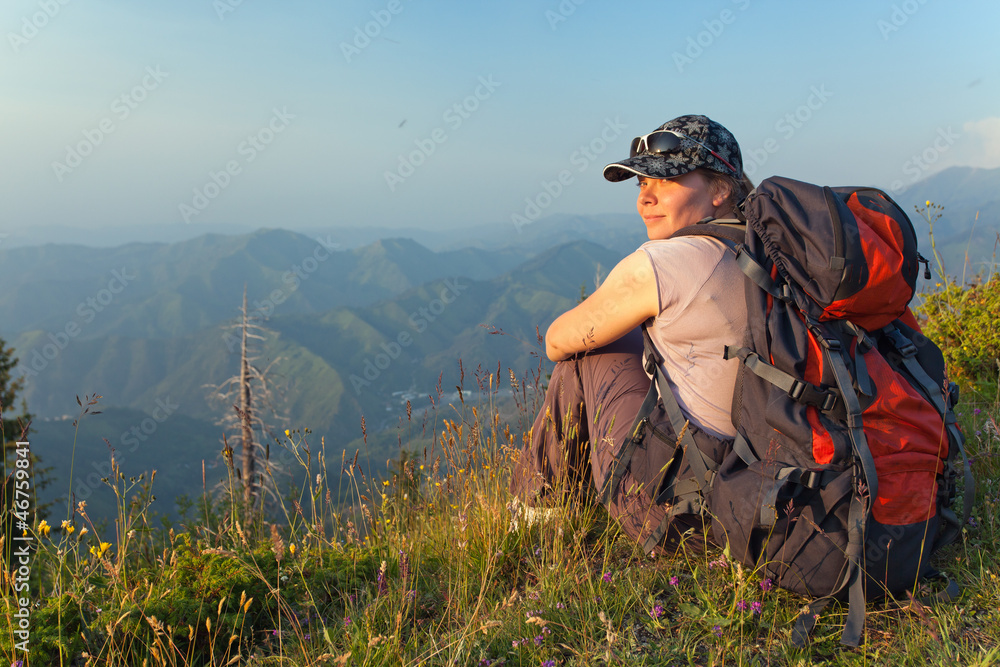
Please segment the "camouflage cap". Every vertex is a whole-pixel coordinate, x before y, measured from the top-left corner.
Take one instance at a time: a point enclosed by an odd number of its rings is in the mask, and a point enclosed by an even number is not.
[[[606,179],[613,182],[622,181],[637,175],[651,178],[664,179],[674,178],[702,167],[739,179],[743,177],[743,167],[740,149],[735,137],[724,126],[701,115],[683,115],[665,123],[656,130],[670,130],[686,136],[681,138],[681,148],[671,153],[642,153],[606,166],[603,173]],[[727,161],[737,169],[736,173],[723,161]],[[722,160],[709,152],[714,150]]]

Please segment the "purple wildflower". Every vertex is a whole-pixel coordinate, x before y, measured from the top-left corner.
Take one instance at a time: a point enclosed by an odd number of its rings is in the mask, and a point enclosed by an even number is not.
[[[348,615],[346,618],[345,616],[344,623],[345,627],[349,625],[351,623],[351,619]]]
[[[555,660],[549,659],[551,660],[547,660],[542,663],[542,667],[553,667],[557,666]]]
[[[532,618],[530,617],[540,616],[544,612],[541,610],[530,610],[526,612],[526,618]]]
[[[741,600],[737,602],[736,607],[739,611],[745,611],[748,609],[749,605],[745,600]]]
[[[612,575],[611,572],[605,572],[602,577],[602,580],[606,583],[611,583],[612,579]]]
[[[975,408],[974,411],[974,415],[979,415],[981,412],[982,411],[978,408]]]
[[[410,566],[408,554],[403,551],[399,551],[399,560],[400,574],[401,578],[406,579],[409,577],[410,571]]]
[[[762,603],[758,601],[751,602],[751,611],[755,614],[760,614],[762,610]]]
[[[773,581],[769,578],[765,578],[760,584],[760,586],[764,592],[770,591],[773,587]]]
[[[540,634],[534,637],[534,643],[539,646],[543,643],[544,639],[544,636]]]
[[[656,605],[650,613],[651,617],[655,620],[660,618],[664,613],[664,608],[660,605]]]
[[[670,578],[669,583],[672,586],[677,586],[679,583],[679,577],[675,575]]]
[[[565,603],[559,602],[555,604],[556,609],[565,609],[566,607]]]
[[[717,636],[721,637],[722,633],[721,626],[717,625],[716,624],[713,628],[713,633]]]

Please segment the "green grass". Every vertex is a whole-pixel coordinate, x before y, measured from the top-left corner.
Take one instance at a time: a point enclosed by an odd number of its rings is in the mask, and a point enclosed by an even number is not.
[[[36,526],[39,549],[32,561],[31,665],[597,665],[859,665],[990,664],[1000,659],[1000,561],[997,547],[999,490],[997,404],[962,405],[962,419],[980,486],[974,519],[961,542],[942,553],[935,564],[964,587],[961,599],[931,606],[869,604],[865,645],[847,650],[838,644],[846,609],[835,605],[822,613],[811,646],[797,650],[789,640],[793,620],[807,600],[770,587],[757,572],[729,561],[719,548],[700,551],[685,544],[674,556],[647,559],[599,508],[575,502],[562,508],[559,518],[533,525],[513,525],[506,488],[512,456],[524,434],[509,430],[493,403],[496,378],[490,378],[485,391],[454,406],[452,416],[437,421],[431,446],[406,458],[379,480],[368,478],[343,454],[330,461],[308,433],[290,432],[285,444],[310,474],[304,487],[280,503],[275,521],[250,518],[224,498],[198,500],[188,511],[194,518],[170,531],[153,529],[145,480],[129,481],[123,471],[116,471],[120,516],[108,532],[99,534],[80,505],[63,529],[56,520],[47,536]],[[357,502],[350,508],[338,507],[334,500],[344,489],[330,487],[340,468]],[[26,656],[13,653],[13,634],[0,630],[0,656],[9,662]],[[8,596],[3,615],[11,625],[16,608]]]

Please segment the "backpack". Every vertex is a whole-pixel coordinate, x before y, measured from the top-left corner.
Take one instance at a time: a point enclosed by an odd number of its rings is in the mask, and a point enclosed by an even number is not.
[[[923,335],[909,310],[921,261],[914,230],[906,214],[883,192],[873,188],[826,188],[775,176],[762,182],[741,206],[748,225],[741,241],[729,225],[699,224],[676,233],[709,235],[727,241],[744,273],[749,322],[743,344],[726,348],[726,358],[740,359],[732,410],[737,437],[720,445],[690,431],[661,373],[647,335],[647,371],[652,373],[672,433],[680,435],[665,467],[647,474],[655,502],[671,507],[663,523],[643,541],[648,552],[675,516],[691,512],[711,522],[711,539],[730,548],[730,555],[787,590],[818,599],[797,620],[792,640],[804,645],[819,610],[835,598],[849,603],[842,643],[856,647],[862,636],[866,602],[912,590],[922,578],[937,575],[928,563],[932,553],[956,539],[971,512],[975,486],[954,415],[958,386],[947,381],[941,350]],[[629,442],[623,446],[615,467],[628,465],[628,453],[650,447],[650,416],[639,413]],[[956,497],[959,456],[964,468],[963,519],[951,509]]]

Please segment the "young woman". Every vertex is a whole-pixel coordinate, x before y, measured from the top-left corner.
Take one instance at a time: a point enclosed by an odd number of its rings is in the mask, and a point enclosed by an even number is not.
[[[639,326],[644,323],[662,360],[661,367],[690,427],[721,439],[735,435],[729,414],[738,362],[722,358],[726,344],[741,344],[746,320],[742,273],[724,242],[705,236],[670,237],[680,229],[706,220],[734,218],[751,185],[743,174],[740,150],[735,138],[725,127],[703,116],[680,116],[632,142],[629,158],[605,167],[604,177],[611,182],[638,177],[637,209],[651,239],[617,265],[591,297],[554,320],[545,335],[546,355],[556,363],[542,408],[513,472],[510,490],[529,505],[545,505],[554,492],[600,490],[651,385],[642,365],[643,342]],[[651,505],[649,497],[638,492],[634,474],[645,462],[634,460],[611,497],[611,512],[634,538],[644,540],[663,520],[667,508]],[[662,410],[655,417],[672,434]]]

